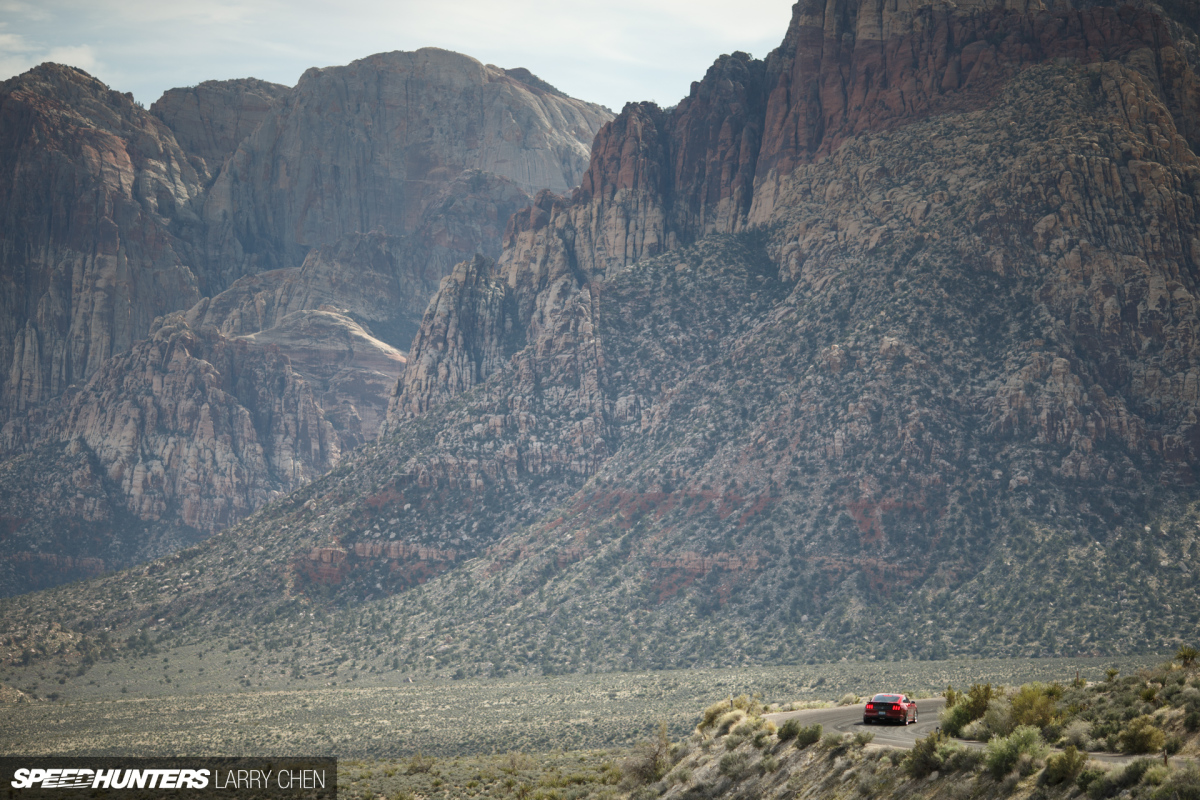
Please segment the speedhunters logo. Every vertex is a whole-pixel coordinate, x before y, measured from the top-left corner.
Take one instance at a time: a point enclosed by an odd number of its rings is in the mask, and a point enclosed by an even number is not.
[[[330,758],[254,759],[225,758],[171,759],[69,758],[0,758],[0,796],[34,798],[46,792],[61,798],[76,792],[120,792],[122,797],[162,797],[166,792],[172,797],[231,797],[240,793],[247,797],[327,800],[337,800],[337,760]]]
[[[209,786],[209,769],[176,769],[113,769],[98,771],[85,768],[62,768],[40,769],[18,768],[10,785],[17,789],[39,788],[144,789],[203,789]]]

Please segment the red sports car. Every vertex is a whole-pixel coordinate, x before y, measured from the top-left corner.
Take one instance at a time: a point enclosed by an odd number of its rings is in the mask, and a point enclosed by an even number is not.
[[[873,724],[877,722],[896,722],[902,724],[916,723],[918,712],[916,702],[904,694],[893,694],[881,693],[874,696],[865,706],[863,720],[864,724]]]

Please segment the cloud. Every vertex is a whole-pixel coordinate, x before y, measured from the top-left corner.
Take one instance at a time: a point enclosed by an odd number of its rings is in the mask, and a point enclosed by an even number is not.
[[[40,61],[50,61],[76,67],[89,72],[96,71],[99,65],[93,47],[89,45],[77,45],[75,46],[61,46],[50,49]]]

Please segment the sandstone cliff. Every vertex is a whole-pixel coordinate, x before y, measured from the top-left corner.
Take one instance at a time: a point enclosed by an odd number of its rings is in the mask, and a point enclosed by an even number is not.
[[[0,423],[65,391],[68,386],[86,381],[108,358],[126,351],[146,335],[155,317],[193,304],[201,298],[195,266],[177,232],[195,225],[203,182],[165,125],[131,100],[78,70],[46,63],[0,86],[0,273]]]
[[[170,128],[179,144],[192,159],[198,173],[210,179],[216,177],[224,162],[278,104],[289,91],[289,87],[255,79],[249,78],[226,81],[205,81],[193,87],[170,89],[151,105],[150,112]]]
[[[525,195],[546,187],[560,192],[576,185],[587,163],[589,146],[596,130],[611,117],[602,108],[566,97],[522,71],[507,72],[446,50],[427,49],[379,54],[342,67],[308,70],[282,104],[237,151],[206,200],[210,260],[226,285],[241,275],[264,269],[299,265],[309,247],[333,242],[345,235],[379,229],[394,235],[418,233],[433,209],[458,202],[458,192],[446,196],[443,189],[469,170],[475,170],[468,193],[496,200],[499,224],[527,201]],[[448,246],[450,256],[443,269],[479,250],[495,257],[500,247],[483,229],[465,239],[444,234],[436,229],[424,232],[423,251]]]

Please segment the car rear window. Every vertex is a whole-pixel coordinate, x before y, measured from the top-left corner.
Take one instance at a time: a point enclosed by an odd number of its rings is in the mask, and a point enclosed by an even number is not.
[[[900,695],[878,694],[873,698],[872,702],[880,702],[895,703],[900,701]]]

